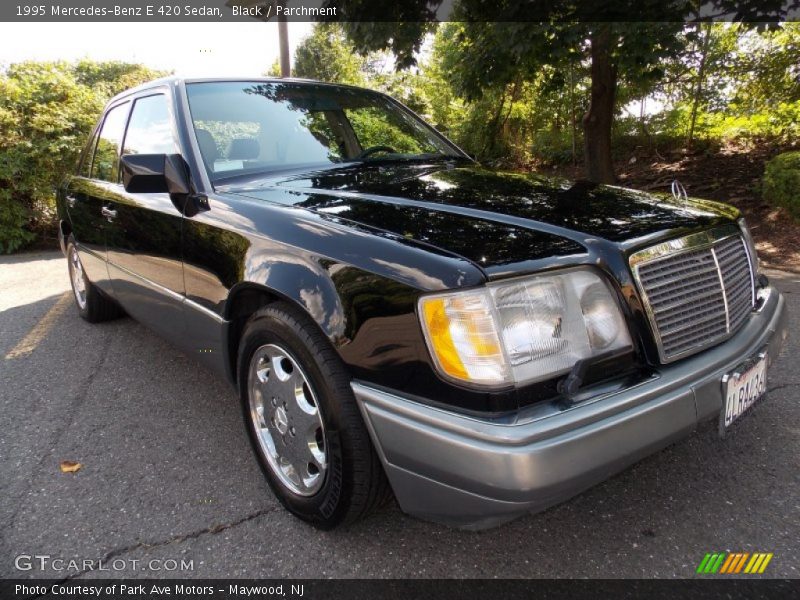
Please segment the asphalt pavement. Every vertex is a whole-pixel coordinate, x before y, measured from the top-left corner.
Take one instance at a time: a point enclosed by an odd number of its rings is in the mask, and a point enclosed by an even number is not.
[[[0,577],[92,578],[100,576],[171,577],[637,577],[692,577],[705,552],[774,552],[767,576],[800,578],[800,274],[768,273],[789,301],[791,330],[789,344],[768,373],[769,396],[723,441],[712,426],[701,427],[691,438],[670,447],[564,504],[492,530],[477,533],[456,530],[407,517],[393,503],[350,529],[322,533],[293,518],[281,508],[264,481],[247,442],[235,394],[229,385],[130,318],[92,326],[80,319],[71,302],[65,259],[55,251],[0,258]],[[76,473],[61,473],[60,462],[67,460],[82,464]]]

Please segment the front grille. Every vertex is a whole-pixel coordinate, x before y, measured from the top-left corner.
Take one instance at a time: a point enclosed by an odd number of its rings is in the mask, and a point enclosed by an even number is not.
[[[696,352],[715,344],[728,337],[743,324],[754,304],[754,279],[747,248],[738,228],[722,228],[670,241],[634,254],[630,259],[659,348],[662,361],[669,362]]]

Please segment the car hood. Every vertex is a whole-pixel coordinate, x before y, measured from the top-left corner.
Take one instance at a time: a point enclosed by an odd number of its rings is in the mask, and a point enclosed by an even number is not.
[[[466,166],[454,164],[434,165],[360,165],[266,178],[226,187],[229,192],[301,207],[336,220],[356,223],[465,257],[495,276],[506,275],[520,269],[521,265],[585,254],[589,246],[599,241],[629,250],[661,239],[735,220],[739,211],[724,204],[698,199],[677,200],[670,195],[642,192],[619,187],[531,174],[498,172],[472,165]]]

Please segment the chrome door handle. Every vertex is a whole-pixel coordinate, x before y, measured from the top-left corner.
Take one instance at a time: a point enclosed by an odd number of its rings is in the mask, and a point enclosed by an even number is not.
[[[72,195],[66,195],[65,199],[67,203],[70,208],[74,207],[77,201],[77,200],[76,196]]]
[[[117,211],[109,208],[105,206],[104,205],[101,209],[101,214],[109,220],[115,219],[117,215]]]

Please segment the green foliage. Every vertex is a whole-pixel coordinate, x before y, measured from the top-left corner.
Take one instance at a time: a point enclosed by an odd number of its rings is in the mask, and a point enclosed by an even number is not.
[[[684,148],[690,127],[693,105],[697,105],[694,131],[695,151],[731,144],[747,147],[756,143],[790,144],[800,136],[800,49],[798,24],[786,23],[771,29],[752,29],[740,24],[719,23],[702,30],[686,25],[675,37],[672,47],[654,64],[651,58],[632,69],[630,56],[620,66],[617,108],[611,140],[615,157],[626,159],[635,154]],[[430,56],[420,70],[421,90],[428,105],[427,116],[461,146],[481,159],[510,166],[562,163],[582,159],[583,135],[581,121],[588,108],[589,64],[580,47],[569,51],[555,41],[570,39],[552,31],[553,64],[526,68],[526,61],[501,59],[492,46],[509,45],[503,52],[515,53],[534,43],[522,34],[536,26],[522,23],[498,23],[496,32],[474,25],[475,39],[471,37],[468,23],[446,23],[437,30]],[[701,85],[697,86],[705,33],[709,36]],[[487,58],[483,68],[491,72],[484,77],[472,57],[482,55],[484,44]],[[757,65],[750,55],[754,52],[769,59]],[[626,34],[617,54],[631,40]],[[644,100],[648,109],[639,113],[639,105]],[[777,93],[768,94],[772,82]]]
[[[364,81],[363,72],[366,66],[366,59],[358,55],[351,44],[347,41],[339,24],[333,23],[319,23],[312,32],[296,49],[294,60],[294,73],[297,77],[313,79],[326,82],[363,85]]]
[[[767,163],[763,180],[763,197],[767,202],[785,207],[796,219],[800,219],[800,150],[781,154],[775,157]]]
[[[345,36],[345,27],[349,24],[331,23],[318,23],[312,33],[299,44],[295,52],[294,63],[294,74],[298,77],[334,83],[363,86],[386,93],[418,112],[424,112],[428,105],[422,89],[422,82],[419,75],[410,71],[395,71],[396,62],[387,51],[375,51],[362,55],[351,41]]]
[[[465,25],[461,23],[448,23],[441,26],[434,39],[431,53],[418,75],[421,93],[427,104],[426,116],[460,146],[483,161],[508,167],[525,167],[533,161],[562,162],[573,159],[573,136],[578,153],[581,145],[580,119],[585,108],[585,95],[588,83],[585,66],[577,62],[563,64],[559,75],[553,67],[545,67],[527,78],[520,75],[510,82],[485,87],[479,95],[470,98],[463,93],[456,78],[464,57],[471,49],[463,46]],[[557,85],[551,85],[556,76],[564,80]]]
[[[437,29],[432,59],[423,64],[416,80],[427,115],[465,149],[481,157],[520,166],[530,160],[549,162],[579,159],[585,129],[586,143],[596,176],[608,178],[605,160],[608,131],[601,125],[613,117],[612,142],[630,142],[632,135],[653,152],[661,142],[690,149],[709,145],[774,139],[790,143],[797,130],[797,100],[800,95],[800,48],[798,23],[774,23],[781,18],[781,3],[766,3],[755,0],[715,0],[702,5],[742,23],[698,23],[696,1],[637,0],[612,6],[605,2],[583,3],[558,0],[537,5],[538,19],[531,19],[531,4],[525,0],[456,0],[449,21]],[[415,64],[425,31],[418,23],[395,32],[391,27],[366,23],[372,5],[366,0],[348,0],[344,6],[355,22],[344,26],[349,40],[360,53],[387,49],[395,54],[399,69]],[[419,21],[445,4],[438,0],[414,0],[396,7],[407,21]],[[643,113],[637,118],[629,113],[629,104],[649,98],[663,107],[658,114]],[[626,17],[635,12],[638,18],[636,23],[613,19],[615,13]],[[589,104],[590,90],[596,95]]]
[[[740,111],[757,112],[768,106],[773,107],[781,103],[794,103],[800,101],[800,22],[785,22],[771,29],[741,32],[737,50],[733,54],[733,67],[729,72],[729,77],[735,78],[736,84],[734,92],[731,96],[731,101]]]
[[[0,253],[11,253],[33,240],[36,236],[31,232],[23,227],[30,219],[30,211],[24,206],[19,203],[12,201],[10,191],[3,188],[0,192]]]
[[[426,104],[420,88],[421,83],[418,75],[409,71],[395,71],[396,62],[387,51],[374,51],[361,55],[356,47],[345,35],[345,27],[350,24],[332,23],[318,23],[312,33],[299,44],[295,52],[294,61],[294,74],[298,77],[328,82],[370,87],[388,94],[404,103],[416,111],[424,111]]]
[[[416,65],[416,56],[420,50],[425,36],[434,30],[435,26],[431,21],[436,11],[436,2],[425,0],[407,0],[403,2],[385,3],[375,3],[370,0],[348,0],[342,24],[343,29],[359,53],[365,55],[371,52],[380,52],[387,51],[394,55],[398,69],[405,69]],[[358,19],[348,20],[347,13],[358,15]]]
[[[277,57],[268,70],[264,71],[264,75],[268,77],[281,77],[281,70],[280,61]]]
[[[450,41],[441,58],[451,84],[459,95],[471,99],[477,98],[486,91],[522,79],[528,81],[539,80],[549,91],[565,89],[569,84],[569,69],[579,67],[588,74],[590,48],[586,42],[596,25],[589,23],[571,23],[545,24],[529,22],[469,22],[449,27]],[[677,56],[684,42],[675,35],[683,25],[679,23],[614,23],[611,27],[614,45],[611,50],[613,64],[623,81],[635,86],[642,87],[662,76],[664,59]]]
[[[153,70],[140,64],[128,63],[118,61],[98,62],[87,60],[81,60],[74,65],[73,70],[77,83],[91,88],[102,97],[110,97],[143,83],[167,75],[164,71]]]
[[[780,143],[790,143],[800,137],[800,101],[791,103],[782,102],[773,107],[748,114],[721,111],[704,113],[700,115],[698,126],[700,135],[708,139],[717,140],[726,143],[735,143],[742,146],[749,146],[755,143],[765,141],[772,141]]]
[[[433,148],[423,148],[415,138],[404,130],[403,124],[387,121],[384,111],[372,107],[355,110],[347,110],[346,114],[362,148],[366,149],[374,146],[389,145],[395,152],[416,154],[433,151]]]
[[[13,64],[0,73],[0,252],[8,253],[17,250],[54,227],[55,219],[54,195],[56,187],[73,167],[80,152],[106,101],[115,93],[161,74],[138,65],[116,62],[96,63],[84,60],[74,64],[59,62],[48,63],[28,62]]]

